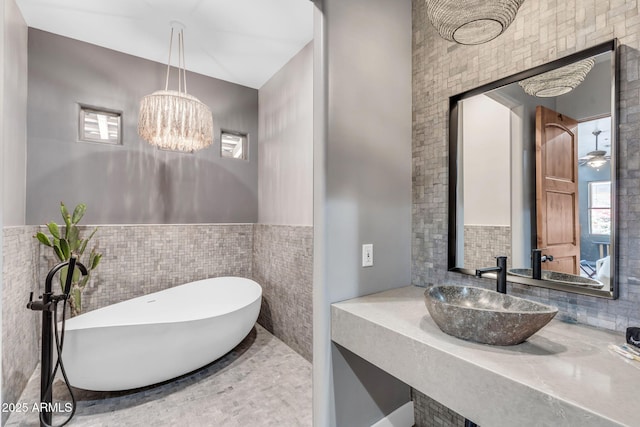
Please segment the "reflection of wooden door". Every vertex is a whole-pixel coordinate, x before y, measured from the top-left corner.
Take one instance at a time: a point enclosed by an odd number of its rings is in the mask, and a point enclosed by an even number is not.
[[[537,213],[537,247],[543,250],[543,254],[554,256],[554,261],[543,263],[543,269],[579,275],[579,264],[580,252],[579,239],[580,235],[578,195],[577,121],[539,105],[536,109],[536,191]]]

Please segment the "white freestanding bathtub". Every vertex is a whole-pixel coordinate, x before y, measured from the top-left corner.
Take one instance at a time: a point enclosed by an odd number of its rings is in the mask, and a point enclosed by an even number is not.
[[[126,390],[151,385],[173,378],[200,368],[228,353],[245,338],[254,326],[260,310],[262,290],[259,284],[249,279],[236,277],[220,277],[197,281],[129,300],[86,313],[67,320],[63,352],[63,362],[71,385],[78,388],[100,391]]]

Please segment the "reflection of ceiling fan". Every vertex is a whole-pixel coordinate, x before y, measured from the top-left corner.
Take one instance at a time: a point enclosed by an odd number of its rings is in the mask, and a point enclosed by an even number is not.
[[[606,151],[598,149],[598,136],[603,131],[596,130],[591,133],[596,137],[595,145],[595,149],[579,159],[580,163],[578,164],[581,166],[586,165],[596,169],[598,169],[609,161],[611,157]]]

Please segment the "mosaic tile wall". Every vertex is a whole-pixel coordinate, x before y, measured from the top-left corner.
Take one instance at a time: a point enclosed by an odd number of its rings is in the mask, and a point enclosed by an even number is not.
[[[37,298],[37,279],[35,266],[38,260],[38,249],[33,237],[38,227],[3,227],[3,272],[2,307],[2,397],[4,402],[17,402],[21,394],[39,361],[39,337],[38,332],[41,319],[41,313],[26,309],[30,291],[34,291]],[[9,413],[2,411],[2,424],[6,423]]]
[[[83,311],[89,311],[129,299],[200,279],[227,275],[252,278],[251,265],[253,242],[253,224],[190,224],[183,225],[100,225],[92,241],[103,255],[101,263],[92,274],[92,279],[83,294]],[[41,250],[40,277],[45,277],[47,272],[57,261],[52,250]],[[83,236],[91,232],[93,226],[82,226],[81,231]]]
[[[496,263],[495,257],[504,255],[508,257],[507,264],[510,269],[511,251],[511,228],[507,226],[464,225],[464,264],[465,268],[475,269],[494,266]]]
[[[465,423],[465,418],[418,391],[412,388],[411,395],[414,405],[414,414],[415,422],[414,427],[464,427]]]
[[[489,285],[485,281],[447,271],[448,117],[448,97],[615,38],[620,41],[619,128],[619,245],[618,250],[620,298],[614,301],[518,285],[508,285],[511,293],[558,306],[561,318],[622,332],[628,325],[640,325],[640,66],[640,17],[637,1],[609,0],[571,0],[564,2],[552,0],[524,1],[515,21],[505,33],[489,43],[476,46],[460,46],[440,38],[428,20],[424,0],[413,0],[413,215],[412,282],[417,285],[447,281],[480,285]],[[422,411],[417,404],[416,414]]]
[[[254,236],[253,269],[253,278],[263,286],[263,302],[258,322],[268,330],[295,350],[308,360],[312,361],[312,276],[313,254],[313,228],[309,226],[289,226],[256,224]]]

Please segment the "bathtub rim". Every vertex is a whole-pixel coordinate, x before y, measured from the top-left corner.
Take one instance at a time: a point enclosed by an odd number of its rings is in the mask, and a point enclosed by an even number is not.
[[[66,319],[65,326],[65,331],[77,331],[107,328],[131,327],[154,324],[164,324],[169,325],[179,323],[186,323],[215,318],[224,316],[236,311],[241,310],[262,299],[263,293],[262,287],[258,282],[253,279],[239,276],[220,276],[196,280],[157,291],[135,297],[113,304],[83,313],[75,317]],[[251,284],[258,293],[239,306],[224,311],[220,311],[210,315],[195,317],[186,319],[164,320],[160,321],[142,318],[138,320],[125,323],[113,324],[108,323],[97,325],[75,325],[79,322],[73,319],[78,319],[85,315],[102,311],[113,310],[112,307],[149,297],[167,291],[175,290],[180,287],[207,281],[229,279],[240,279],[244,282]],[[60,320],[57,326],[61,326],[62,320]]]

